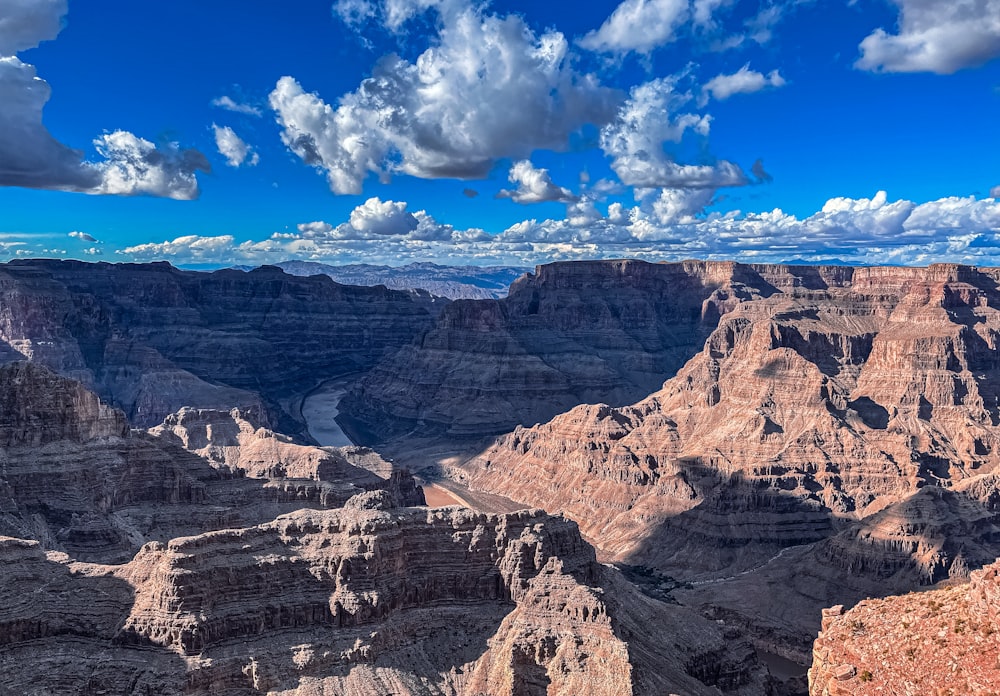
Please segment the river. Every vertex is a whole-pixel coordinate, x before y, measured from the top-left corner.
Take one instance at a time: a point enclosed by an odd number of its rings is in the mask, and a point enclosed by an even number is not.
[[[349,387],[358,377],[344,378],[327,381],[308,394],[302,402],[301,413],[306,423],[309,434],[322,446],[344,447],[354,444],[346,435],[335,420],[339,412],[339,403]]]

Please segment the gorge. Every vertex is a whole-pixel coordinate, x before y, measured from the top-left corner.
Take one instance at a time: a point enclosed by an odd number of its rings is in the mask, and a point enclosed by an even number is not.
[[[836,677],[847,658],[832,647],[828,608],[914,591],[955,592],[1000,556],[1000,357],[1000,270],[951,265],[911,268],[798,267],[697,261],[658,265],[632,260],[550,264],[518,279],[504,299],[433,301],[419,294],[338,285],[325,277],[292,277],[275,268],[195,273],[165,266],[38,261],[0,265],[0,449],[0,550],[8,561],[0,614],[5,687],[13,693],[105,693],[793,694],[806,692],[805,669],[813,664],[813,693],[860,693],[891,672],[858,663],[851,677]],[[103,656],[92,678],[73,665],[96,653]]]

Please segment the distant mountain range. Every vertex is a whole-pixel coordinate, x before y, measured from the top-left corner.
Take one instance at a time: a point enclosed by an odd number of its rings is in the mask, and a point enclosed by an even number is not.
[[[388,288],[402,290],[423,289],[435,295],[452,299],[498,299],[506,296],[510,283],[531,269],[518,267],[498,266],[481,267],[469,266],[456,267],[427,263],[414,263],[400,267],[359,264],[337,266],[316,262],[291,260],[274,265],[293,275],[304,276],[323,274],[342,284],[366,286],[384,285]]]

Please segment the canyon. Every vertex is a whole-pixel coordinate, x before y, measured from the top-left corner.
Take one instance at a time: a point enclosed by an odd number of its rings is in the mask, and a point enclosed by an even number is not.
[[[515,280],[505,298],[448,301],[425,293],[342,286],[326,277],[295,277],[273,267],[198,273],[168,267],[23,260],[0,266],[0,551],[10,567],[0,598],[0,658],[12,693],[49,693],[68,683],[80,693],[745,694],[805,694],[807,666],[813,694],[881,693],[907,656],[873,666],[880,645],[900,640],[890,618],[921,602],[948,607],[945,638],[994,650],[979,618],[997,611],[995,562],[1000,556],[1000,270],[941,264],[922,269],[621,261],[553,263]],[[82,655],[103,656],[93,677],[80,670]],[[975,666],[964,694],[993,678]],[[46,677],[24,660],[42,654]]]
[[[156,694],[547,694],[761,694],[769,679],[748,640],[686,608],[652,601],[610,568],[601,565],[573,522],[535,509],[497,516],[455,507],[428,509],[411,476],[364,447],[321,448],[301,444],[254,424],[242,411],[183,408],[149,431],[131,430],[122,411],[107,406],[81,384],[33,363],[19,362],[0,367],[0,454],[0,552],[4,581],[0,586],[0,686],[5,693]]]

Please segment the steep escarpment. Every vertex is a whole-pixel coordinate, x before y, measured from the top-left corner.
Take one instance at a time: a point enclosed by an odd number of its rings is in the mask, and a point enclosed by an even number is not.
[[[498,516],[453,509],[386,509],[386,493],[365,493],[338,511],[301,511],[257,527],[227,530],[145,546],[133,561],[117,567],[77,563],[20,539],[0,539],[0,558],[16,570],[0,588],[2,686],[20,693],[80,692],[99,684],[109,694],[126,694],[138,683],[154,694],[214,694],[313,693],[521,695],[530,694],[764,694],[765,676],[747,643],[689,611],[646,599],[611,571],[598,565],[573,523],[537,511]],[[99,595],[94,603],[74,613],[74,598]],[[94,655],[73,665],[71,656]]]
[[[570,515],[605,556],[658,568],[669,574],[711,584],[688,595],[694,601],[711,605],[714,597],[759,616],[796,606],[797,616],[811,616],[818,602],[846,594],[849,602],[874,592],[922,585],[958,576],[1000,555],[996,476],[1000,454],[997,401],[1000,304],[995,271],[938,265],[927,269],[845,269],[818,282],[779,284],[779,269],[755,267],[760,277],[774,279],[775,293],[733,306],[694,358],[652,395],[630,407],[580,406],[538,427],[517,429],[453,474],[472,487]],[[726,590],[730,586],[748,590],[759,579],[800,572],[796,563],[807,568],[805,575],[838,579],[801,587],[802,600]],[[811,624],[798,623],[798,635],[807,635]]]
[[[337,507],[359,492],[385,490],[395,504],[420,504],[424,498],[411,477],[364,450],[330,451],[290,444],[289,439],[259,428],[247,435],[264,443],[244,460],[218,461],[186,449],[179,437],[130,431],[123,412],[105,406],[79,382],[61,377],[35,362],[0,365],[0,534],[40,540],[47,549],[64,551],[79,559],[108,561],[130,558],[144,542],[215,529],[259,523],[301,507]],[[215,420],[222,427],[235,425],[230,413]],[[269,451],[274,458],[270,465],[259,459]]]
[[[581,403],[600,401],[624,405],[651,393],[700,349],[722,313],[739,301],[775,292],[774,286],[749,267],[731,263],[695,262],[652,264],[639,261],[598,261],[548,264],[512,283],[507,299],[491,301],[458,301],[444,309],[434,328],[414,343],[383,359],[342,403],[340,421],[362,438],[381,440],[416,429],[416,433],[465,437],[493,434],[542,421]]]
[[[386,351],[408,343],[433,321],[430,300],[408,293],[376,288],[342,286],[323,276],[300,278],[266,266],[248,273],[232,270],[204,273],[181,271],[166,264],[97,264],[36,260],[10,262],[0,267],[0,362],[29,359],[84,382],[109,402],[123,409],[133,424],[150,427],[183,406],[210,408],[266,408],[275,422],[294,432],[295,408],[282,409],[279,404],[310,389],[323,380],[368,369]]]
[[[814,696],[835,696],[840,693],[861,696],[885,693],[914,694],[948,693],[957,696],[969,695],[988,696],[1000,693],[1000,633],[997,629],[997,617],[1000,610],[1000,563],[972,573],[971,582],[939,590],[864,601],[846,612],[841,605],[823,611],[822,630],[814,644],[812,667],[809,672],[810,694]]]

